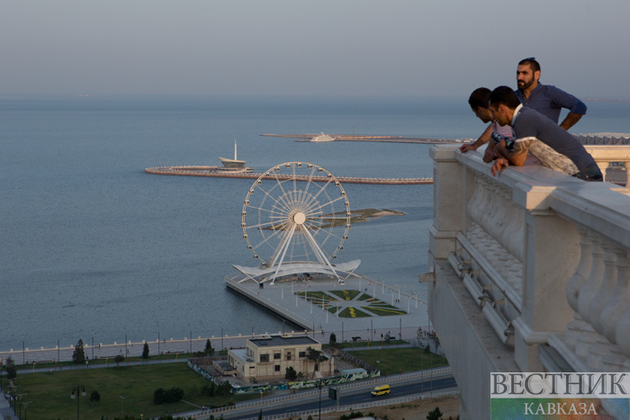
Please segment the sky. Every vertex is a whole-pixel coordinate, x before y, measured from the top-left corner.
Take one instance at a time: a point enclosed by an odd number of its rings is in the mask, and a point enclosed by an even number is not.
[[[479,1],[463,0],[317,0],[218,0],[214,1],[112,0],[103,1],[67,0],[0,0],[0,95],[29,94],[115,95],[120,94],[389,96],[467,95],[478,86],[514,85],[517,61],[535,55],[542,67],[541,83],[553,84],[579,97],[630,98],[629,70],[630,61],[630,0],[534,0],[530,1],[492,0]]]

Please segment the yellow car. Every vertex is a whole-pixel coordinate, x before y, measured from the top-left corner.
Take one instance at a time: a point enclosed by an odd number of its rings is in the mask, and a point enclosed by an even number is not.
[[[371,393],[372,396],[375,397],[389,394],[390,392],[390,386],[386,384],[379,386],[375,387]]]

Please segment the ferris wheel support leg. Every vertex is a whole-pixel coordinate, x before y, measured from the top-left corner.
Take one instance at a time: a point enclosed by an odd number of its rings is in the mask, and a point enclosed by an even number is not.
[[[305,230],[305,235],[308,239],[308,240],[316,254],[319,254],[320,261],[328,266],[334,274],[338,281],[338,284],[343,284],[343,280],[339,276],[328,259],[325,255],[308,230]]]
[[[276,261],[278,257],[286,246],[290,243],[293,236],[293,231],[294,230],[290,229],[289,230],[285,230],[284,236],[282,238],[277,248],[274,252],[274,253],[269,260],[269,266],[272,267],[274,266]]]
[[[293,225],[288,235],[287,234],[287,239],[282,246],[284,247],[283,251],[282,252],[281,258],[278,264],[275,272],[270,284],[273,285],[278,274],[283,261],[290,244],[290,239],[292,238],[295,231],[296,226],[294,225]]]

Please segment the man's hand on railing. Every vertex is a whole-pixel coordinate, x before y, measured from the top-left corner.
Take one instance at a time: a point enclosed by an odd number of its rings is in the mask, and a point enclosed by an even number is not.
[[[475,143],[468,143],[470,144],[465,144],[461,146],[460,146],[459,150],[461,153],[465,153],[469,151],[474,151],[478,148],[475,145]]]
[[[502,157],[498,157],[500,158],[497,158],[491,169],[493,176],[496,176],[497,173],[502,171],[505,168],[509,166],[509,162],[506,158]]]

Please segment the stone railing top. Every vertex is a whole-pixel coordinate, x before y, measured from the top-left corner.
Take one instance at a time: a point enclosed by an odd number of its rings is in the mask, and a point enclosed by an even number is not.
[[[586,182],[550,169],[535,165],[528,165],[521,167],[509,167],[495,177],[490,172],[491,165],[483,162],[481,154],[477,152],[459,153],[458,148],[452,145],[439,145],[431,148],[431,157],[435,160],[454,160],[512,189],[514,202],[530,211],[543,211],[552,209],[562,215],[597,231],[624,246],[630,248],[630,191],[623,187],[605,182]],[[630,147],[621,147],[630,153]]]

